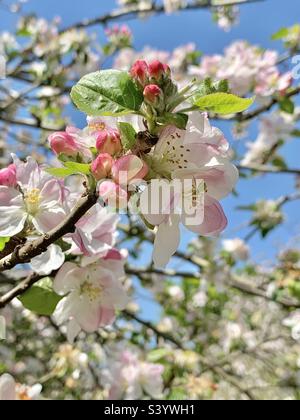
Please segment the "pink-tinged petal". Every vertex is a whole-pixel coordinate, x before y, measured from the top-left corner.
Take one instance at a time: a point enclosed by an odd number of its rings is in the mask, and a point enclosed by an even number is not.
[[[12,376],[8,374],[5,374],[0,377],[0,401],[9,401],[16,400],[16,384]]]
[[[103,259],[106,260],[115,260],[119,261],[123,260],[123,256],[121,252],[117,249],[113,248],[115,249],[110,249]]]
[[[206,194],[205,196],[204,215],[204,220],[201,224],[193,226],[186,226],[189,230],[200,235],[207,236],[215,236],[219,234],[224,231],[227,226],[228,222],[221,205],[218,201]]]
[[[129,297],[127,295],[119,282],[120,281],[113,281],[110,288],[106,289],[103,295],[103,302],[108,308],[108,306],[113,308],[117,310],[121,310],[125,309],[125,308],[130,301]]]
[[[58,180],[54,179],[52,179],[47,182],[46,183],[43,187],[40,194],[40,207],[43,209],[49,209],[53,207],[57,207],[61,200],[61,199],[64,194],[63,188],[64,189]]]
[[[100,317],[99,326],[105,326],[112,325],[115,319],[115,310],[112,308],[101,307],[100,312]]]
[[[111,181],[105,181],[100,184],[99,189],[99,195],[102,199],[109,207],[113,208],[122,209],[126,209],[128,204],[128,194],[125,190],[118,185]]]
[[[232,192],[239,179],[239,172],[235,166],[225,159],[219,158],[213,158],[206,166],[203,171],[199,171],[196,177],[198,179],[202,179],[205,181],[209,195],[219,200],[225,197]]]
[[[169,262],[171,258],[177,250],[180,243],[180,215],[171,215],[166,222],[162,223],[159,227],[155,238],[154,247],[153,258],[155,267],[160,268],[164,268]]]
[[[80,282],[81,280],[80,276],[83,275],[82,269],[80,270],[76,264],[70,262],[66,262],[61,268],[55,277],[53,285],[54,291],[60,295],[64,295],[80,286]]]
[[[76,309],[76,313],[74,313],[74,317],[78,323],[85,332],[91,333],[97,331],[100,325],[101,313],[101,308],[98,302],[94,302],[84,295],[82,295],[80,299],[77,300]]]
[[[176,194],[176,190],[171,183],[165,180],[153,180],[147,187],[143,192],[140,197],[140,210],[147,222],[154,226],[157,226],[166,221],[167,221],[170,215],[174,214],[178,204],[180,203],[181,195]]]
[[[65,212],[59,207],[55,208],[52,208],[48,210],[40,211],[34,218],[33,216],[32,222],[36,229],[41,233],[45,233],[49,232],[63,222],[66,216],[65,217]]]
[[[15,164],[11,164],[6,168],[0,170],[0,185],[11,187],[17,186],[16,185],[17,182],[16,177],[16,168]]]
[[[126,155],[115,162],[112,168],[112,177],[115,182],[120,185],[127,185],[132,182],[138,180],[142,180],[147,174],[149,170],[147,164],[140,159],[140,158],[135,155]]]

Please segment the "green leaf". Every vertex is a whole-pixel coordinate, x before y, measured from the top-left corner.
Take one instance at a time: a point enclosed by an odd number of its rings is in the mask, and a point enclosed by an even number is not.
[[[298,129],[296,129],[292,131],[291,135],[295,137],[300,137],[300,130]]]
[[[224,92],[226,93],[229,92],[229,88],[228,81],[226,80],[214,81],[210,78],[207,78],[203,81],[199,82],[196,91],[194,92],[197,97],[199,96],[203,96],[208,95],[213,93]]]
[[[105,70],[93,73],[85,76],[74,86],[71,92],[71,97],[76,106],[82,111],[89,115],[94,116],[106,115],[115,116],[139,111],[143,101],[143,97],[142,93],[137,87],[130,77],[128,73],[116,70]]]
[[[57,305],[62,298],[53,291],[52,281],[48,276],[35,284],[26,292],[22,295],[19,299],[22,303],[24,307],[35,313],[39,315],[50,316],[54,311]]]
[[[8,243],[10,239],[9,237],[8,237],[0,237],[0,251],[2,251],[5,247],[7,242]]]
[[[156,120],[161,124],[166,125],[168,124],[175,125],[177,128],[185,130],[188,122],[188,115],[187,115],[183,113],[166,113],[161,117]]]
[[[289,29],[287,28],[282,28],[274,34],[272,36],[272,40],[280,40],[288,36],[289,34]]]
[[[271,162],[273,166],[274,166],[280,169],[287,169],[288,167],[283,157],[276,155],[278,156],[275,156]]]
[[[224,93],[214,93],[201,97],[197,96],[192,98],[193,103],[197,106],[204,111],[208,111],[219,114],[230,114],[239,113],[244,111],[250,107],[254,102],[255,98],[241,98],[232,94]]]
[[[70,161],[68,162],[64,162],[64,166],[74,174],[75,173],[80,173],[86,175],[90,174],[90,164],[84,164]]]
[[[132,125],[128,123],[122,122],[121,121],[118,125],[119,130],[121,135],[121,140],[123,147],[125,151],[131,150],[134,146],[136,142],[136,132]]]
[[[186,391],[182,388],[175,388],[173,389],[172,389],[167,399],[168,400],[172,400],[176,401],[183,400],[187,400],[188,398]]]
[[[65,168],[48,168],[47,167],[46,172],[56,177],[63,178],[70,176],[73,174],[73,171],[69,169]]]
[[[147,356],[147,360],[152,363],[155,363],[163,359],[167,356],[173,353],[172,352],[170,349],[163,348],[159,348],[161,349],[155,349],[149,352]]]
[[[281,110],[285,112],[290,114],[294,114],[295,109],[295,105],[293,101],[289,98],[285,98],[279,102],[279,106]]]

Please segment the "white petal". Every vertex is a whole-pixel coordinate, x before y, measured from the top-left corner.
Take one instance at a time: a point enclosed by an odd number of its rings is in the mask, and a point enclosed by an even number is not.
[[[78,295],[75,296],[75,291],[68,296],[62,299],[58,304],[53,314],[53,318],[55,322],[59,325],[63,324],[65,321],[69,320],[70,317],[73,316],[73,312],[75,312]]]
[[[75,340],[75,339],[80,332],[81,330],[81,328],[75,319],[73,319],[69,321],[67,329],[67,338],[70,344],[73,344]]]
[[[14,380],[12,376],[7,374],[5,374],[0,377],[0,401],[7,400],[16,400],[16,394],[15,387],[16,385]]]
[[[168,263],[177,250],[180,242],[180,215],[171,215],[167,222],[162,223],[158,228],[154,244],[154,250],[153,257],[154,263],[157,268],[164,268]]]
[[[60,247],[53,244],[49,246],[46,252],[32,259],[31,262],[32,269],[37,273],[43,275],[49,275],[53,271],[59,269],[65,261],[65,256]]]

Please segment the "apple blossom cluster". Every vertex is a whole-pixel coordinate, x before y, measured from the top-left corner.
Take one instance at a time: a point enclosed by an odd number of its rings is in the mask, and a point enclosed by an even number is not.
[[[111,324],[114,318],[115,311],[125,307],[128,301],[121,282],[124,275],[124,266],[126,255],[114,248],[116,241],[116,229],[118,221],[118,216],[109,212],[97,202],[77,224],[74,232],[64,238],[64,246],[68,252],[63,252],[61,244],[52,244],[45,252],[31,260],[30,264],[32,269],[40,275],[49,275],[59,269],[54,281],[54,288],[58,295],[62,296],[54,314],[59,324],[69,320],[68,329],[68,336],[70,341],[74,340],[81,328],[89,332],[97,330],[101,326]],[[14,163],[0,173],[0,208],[1,214],[0,237],[15,237],[33,239],[52,230],[65,220],[80,198],[84,190],[83,183],[74,176],[65,183],[49,174],[29,156],[25,164],[14,155]],[[51,143],[57,144],[57,140],[61,134],[57,133],[51,137]],[[74,261],[64,263],[66,255],[73,255]],[[77,281],[72,281],[74,274]]]
[[[38,384],[30,387],[25,385],[17,384],[12,376],[8,374],[3,374],[0,378],[0,401],[4,401],[27,400],[38,400],[42,389],[42,385]]]
[[[112,53],[116,50],[122,49],[125,48],[129,48],[131,47],[133,38],[132,33],[130,29],[127,25],[114,25],[114,26],[105,30],[105,33],[107,37],[109,43],[108,44],[105,48],[105,53]]]
[[[70,126],[49,136],[49,144],[57,159],[57,167],[40,166],[31,156],[23,163],[13,154],[13,164],[0,171],[0,238],[28,240],[47,234],[66,221],[86,191],[90,190],[98,197],[97,201],[75,225],[73,231],[51,245],[41,254],[30,259],[31,270],[43,276],[54,276],[53,288],[57,301],[53,316],[58,325],[67,324],[67,337],[72,343],[81,331],[94,332],[101,327],[112,324],[117,311],[124,309],[129,301],[122,283],[126,253],[115,249],[118,213],[129,210],[135,212],[155,235],[153,258],[156,267],[165,267],[175,253],[180,243],[180,226],[184,225],[191,232],[204,236],[216,236],[226,228],[228,222],[219,200],[230,194],[238,181],[238,171],[230,160],[231,153],[228,141],[219,129],[211,126],[206,112],[194,111],[189,114],[179,111],[196,92],[195,101],[199,99],[196,81],[180,90],[174,80],[169,66],[157,60],[150,62],[138,59],[128,73],[114,70],[101,71],[84,77],[72,90],[71,97],[79,108],[89,109],[93,115],[87,117],[87,126],[83,129]],[[222,100],[227,106],[228,94],[233,104],[230,111],[240,111],[248,107],[253,101],[221,92],[217,94],[219,111],[223,113]],[[101,115],[98,108],[108,107],[110,116]],[[107,88],[107,83],[111,84],[104,96],[94,94],[98,88],[100,93]],[[125,106],[134,108],[135,112],[123,112]],[[90,85],[92,77],[92,88],[87,96],[86,90]],[[201,94],[200,101],[212,98]],[[121,91],[125,85],[125,94]]]
[[[142,399],[145,395],[154,399],[158,399],[162,398],[163,392],[163,380],[162,375],[164,371],[163,365],[150,363],[142,359],[137,352],[131,349],[121,349],[121,347],[107,360],[107,366],[103,372],[103,381],[108,387],[108,399],[117,400],[123,399],[128,400],[137,400]]]
[[[209,77],[220,80],[224,79],[228,80],[231,91],[238,95],[242,96],[252,92],[262,98],[269,97],[276,93],[283,95],[292,82],[292,76],[290,72],[281,73],[278,68],[278,53],[271,50],[264,51],[257,46],[253,46],[244,41],[237,41],[227,47],[223,55],[203,56],[200,66],[192,66],[189,74],[197,76],[203,79]]]
[[[218,26],[226,32],[229,32],[233,26],[238,24],[239,18],[239,8],[236,6],[218,6],[220,7],[216,7],[216,11],[213,13],[213,17],[217,22]]]
[[[254,142],[248,142],[246,145],[248,149],[241,163],[246,166],[250,164],[262,164],[269,160],[270,154],[275,147],[281,142],[283,142],[291,138],[294,130],[295,122],[295,118],[293,115],[278,111],[275,111],[269,115],[262,118],[261,119],[259,130],[259,134],[257,138]]]

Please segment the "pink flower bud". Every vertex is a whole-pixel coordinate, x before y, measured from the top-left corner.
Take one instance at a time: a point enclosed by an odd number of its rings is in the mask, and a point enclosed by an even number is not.
[[[16,168],[14,164],[12,164],[8,166],[8,167],[1,170],[0,171],[0,185],[4,186],[13,187],[15,186],[17,182],[16,177]]]
[[[112,168],[112,177],[114,181],[118,184],[123,185],[127,185],[136,180],[142,180],[147,174],[149,170],[147,164],[140,159],[140,158],[135,155],[127,155],[117,160],[114,164]]]
[[[164,64],[157,60],[151,62],[148,67],[149,67],[149,76],[157,81],[160,81],[162,77],[165,73],[165,68]]]
[[[113,158],[107,153],[102,153],[92,162],[91,166],[91,170],[93,174],[97,181],[104,179],[108,177],[111,171],[112,166],[114,162]]]
[[[143,92],[145,100],[151,104],[155,104],[159,98],[160,97],[164,94],[163,93],[159,86],[153,84],[145,87],[144,92]]]
[[[101,153],[107,153],[113,156],[121,152],[122,151],[122,147],[120,135],[117,129],[107,128],[99,132],[97,138],[96,142],[96,146],[97,150]]]
[[[56,132],[52,134],[49,137],[50,146],[53,152],[57,155],[61,154],[65,154],[69,156],[75,156],[79,153],[79,149],[80,149],[78,145],[72,136],[72,135],[66,132]]]
[[[100,184],[99,189],[99,195],[106,204],[110,207],[117,209],[123,209],[127,208],[128,200],[128,195],[127,191],[126,191],[118,185],[116,184],[112,181],[105,181]]]
[[[170,69],[169,65],[165,64],[163,64],[164,69],[164,73],[165,73],[167,77],[171,77],[172,72],[171,71],[171,67]]]
[[[141,60],[139,60],[135,62],[130,71],[131,77],[143,86],[147,83],[148,77],[148,65],[145,61]]]

